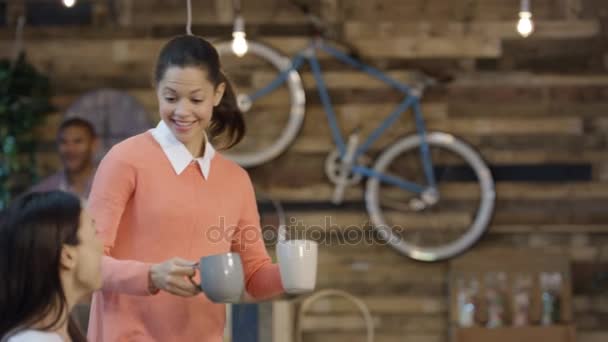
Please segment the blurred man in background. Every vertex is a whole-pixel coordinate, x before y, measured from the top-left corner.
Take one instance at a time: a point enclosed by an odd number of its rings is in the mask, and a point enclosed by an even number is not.
[[[94,156],[98,145],[98,139],[94,127],[86,120],[79,118],[71,118],[63,121],[58,130],[57,141],[58,152],[62,162],[63,168],[56,173],[48,177],[29,190],[31,191],[40,191],[61,190],[73,193],[85,202],[88,197],[93,176],[95,172]]]

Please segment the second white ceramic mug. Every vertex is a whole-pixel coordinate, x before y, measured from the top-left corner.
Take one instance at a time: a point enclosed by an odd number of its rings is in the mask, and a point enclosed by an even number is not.
[[[318,243],[308,240],[287,240],[278,242],[276,248],[279,265],[281,278],[285,291],[290,294],[299,294],[313,291],[315,287],[316,282],[318,251]]]

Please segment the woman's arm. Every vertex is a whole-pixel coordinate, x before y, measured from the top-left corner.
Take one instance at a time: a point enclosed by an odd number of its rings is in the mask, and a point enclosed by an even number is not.
[[[282,285],[278,264],[273,264],[267,253],[264,243],[260,226],[260,220],[252,184],[246,172],[243,170],[244,177],[246,181],[243,190],[244,202],[240,216],[239,222],[233,238],[231,247],[232,251],[240,254],[244,269],[246,290],[243,300],[247,302],[266,300],[277,296],[283,294],[284,290]]]
[[[150,270],[152,265],[147,263],[131,260],[119,260],[107,255],[102,258],[102,274],[103,282],[102,291],[115,292],[138,296],[143,296],[157,293],[158,289],[152,286],[150,278]]]
[[[138,296],[154,295],[161,289],[178,296],[194,296],[201,291],[184,277],[194,275],[193,263],[186,260],[175,258],[156,264],[147,263],[133,260],[120,260],[112,257],[112,251],[124,212],[135,191],[136,185],[137,170],[131,163],[127,162],[128,158],[122,154],[120,149],[114,148],[106,156],[100,164],[95,175],[89,200],[89,210],[96,223],[98,231],[103,237],[105,249],[105,255],[102,260],[102,291],[115,292]]]
[[[135,189],[136,183],[136,169],[129,163],[123,160],[122,151],[118,148],[112,148],[102,160],[95,174],[90,195],[88,201],[88,209],[95,222],[98,232],[104,241],[105,255],[102,259],[102,276],[103,282],[102,291],[117,292],[133,295],[149,295],[149,275],[151,264],[132,260],[119,260],[111,257],[111,251],[115,241],[123,213]]]

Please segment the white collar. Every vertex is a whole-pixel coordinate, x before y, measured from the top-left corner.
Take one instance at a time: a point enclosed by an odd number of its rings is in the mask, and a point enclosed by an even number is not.
[[[162,119],[158,124],[156,128],[150,129],[150,132],[155,139],[160,145],[175,171],[179,175],[185,170],[189,163],[195,160],[199,165],[202,171],[204,178],[208,179],[210,170],[211,162],[215,154],[215,150],[208,140],[205,134],[205,138],[206,141],[204,155],[198,158],[194,158],[188,149],[173,134]]]

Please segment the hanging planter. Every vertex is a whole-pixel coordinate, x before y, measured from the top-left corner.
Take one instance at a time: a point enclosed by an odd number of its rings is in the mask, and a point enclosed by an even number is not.
[[[32,130],[43,121],[45,114],[52,110],[50,102],[50,84],[48,78],[40,73],[31,65],[26,62],[24,54],[21,54],[15,61],[7,60],[0,60],[0,199],[0,209],[4,208],[15,194],[37,181],[35,158],[36,138]]]

